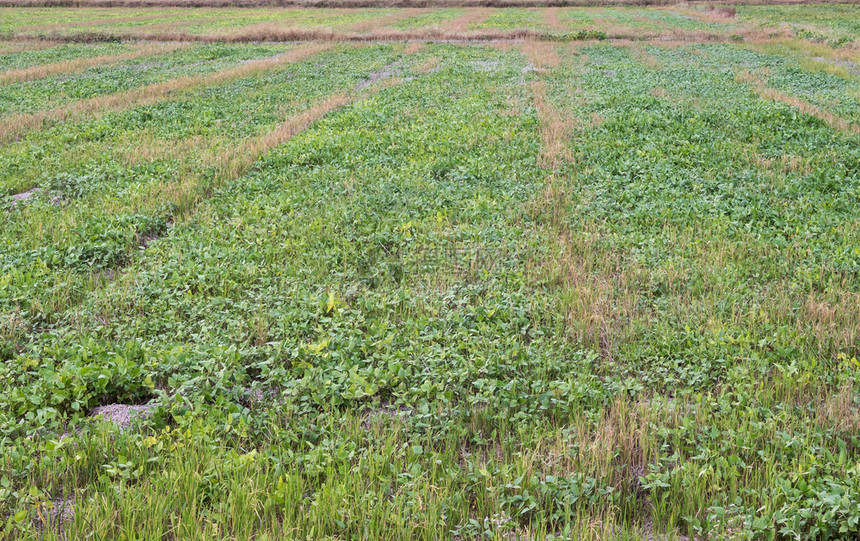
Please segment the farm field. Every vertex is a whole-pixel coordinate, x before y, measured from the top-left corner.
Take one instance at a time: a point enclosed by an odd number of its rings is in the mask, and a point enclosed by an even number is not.
[[[142,39],[185,41],[244,42],[249,41],[313,39],[365,41],[423,39],[498,39],[527,38],[558,41],[590,39],[676,39],[698,41],[718,41],[800,36],[807,41],[850,47],[860,32],[860,6],[853,4],[782,6],[740,6],[715,9],[697,6],[574,8],[534,8],[490,9],[486,8],[406,9],[371,8],[367,9],[258,8],[254,9],[194,8],[28,8],[0,7],[0,38],[13,39],[33,38],[66,41],[98,41]]]
[[[0,8],[0,539],[496,539],[856,539],[860,528],[860,6],[843,5],[436,9]]]
[[[13,39],[37,38],[79,42],[142,39],[181,41],[247,42],[317,39],[355,41],[450,39],[501,39],[524,38],[559,41],[590,39],[666,39],[698,41],[739,41],[781,37],[800,37],[808,41],[851,47],[860,32],[860,7],[856,4],[771,6],[766,5],[725,7],[697,6],[570,8],[523,8],[501,9],[477,8],[338,9],[282,8],[35,8],[0,7],[0,38]]]

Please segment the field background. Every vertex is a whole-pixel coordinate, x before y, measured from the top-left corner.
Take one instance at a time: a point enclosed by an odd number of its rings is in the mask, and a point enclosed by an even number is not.
[[[32,38],[82,42],[141,39],[164,41],[252,42],[257,41],[325,40],[360,41],[427,39],[505,39],[524,38],[559,41],[591,39],[665,39],[696,41],[752,41],[782,37],[800,38],[804,41],[850,47],[860,32],[860,9],[857,4],[793,5],[697,5],[686,4],[659,7],[529,8],[494,9],[490,8],[370,8],[366,9],[154,7],[27,8],[0,7],[0,38],[19,40]]]
[[[551,7],[332,8],[102,7],[13,7],[5,3],[0,20],[0,539],[735,539],[852,539],[860,532],[860,8],[856,4]]]

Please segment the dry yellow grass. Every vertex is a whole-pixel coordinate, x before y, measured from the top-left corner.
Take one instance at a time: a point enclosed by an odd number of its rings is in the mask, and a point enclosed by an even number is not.
[[[544,216],[549,228],[548,234],[552,242],[551,256],[535,263],[535,271],[541,279],[549,279],[558,289],[558,309],[562,311],[566,329],[576,340],[599,347],[604,360],[612,359],[613,323],[621,317],[631,317],[635,307],[616,302],[616,295],[620,292],[634,304],[637,297],[631,285],[626,283],[627,273],[621,261],[612,262],[606,255],[598,253],[596,244],[597,234],[572,236],[562,218],[565,214],[571,177],[569,173],[559,174],[558,170],[563,165],[572,166],[574,160],[568,145],[573,119],[563,114],[549,99],[545,82],[538,80],[531,83],[531,91],[539,119],[542,145],[539,164],[550,171],[543,194],[534,202],[533,209],[536,214]],[[522,46],[531,63],[541,70],[550,69],[561,64],[555,45],[541,42],[527,42]],[[612,268],[596,268],[609,262]]]
[[[815,418],[815,425],[824,428],[833,428],[839,431],[851,434],[857,434],[860,430],[860,411],[854,403],[855,395],[853,387],[847,382],[840,388],[817,400],[817,414]]]
[[[547,8],[543,10],[543,21],[546,27],[552,30],[563,31],[568,30],[568,25],[561,20],[559,16],[560,12],[560,8]]]
[[[114,64],[139,57],[165,53],[186,46],[181,44],[146,44],[137,47],[133,50],[125,53],[84,58],[79,58],[7,71],[0,75],[0,85],[35,80],[63,73],[77,73],[92,67]]]
[[[423,49],[424,47],[424,43],[411,43],[404,48],[404,53],[408,55],[414,54]]]
[[[541,165],[549,170],[555,170],[563,160],[570,160],[571,156],[566,144],[566,136],[569,129],[569,125],[562,116],[559,110],[552,105],[547,95],[546,84],[542,81],[536,81],[531,84],[532,94],[541,124],[540,128],[542,144]]]
[[[860,66],[860,53],[856,45],[841,47],[832,47],[828,45],[790,37],[781,37],[753,41],[746,44],[747,48],[767,54],[785,55],[787,53],[793,56],[803,67],[812,71],[825,71],[844,78],[851,78],[857,74],[857,66]]]
[[[78,101],[68,105],[46,111],[28,114],[17,114],[0,120],[0,143],[9,142],[32,130],[40,129],[50,124],[73,118],[96,114],[106,111],[114,111],[136,106],[152,104],[166,99],[190,88],[223,84],[236,79],[253,76],[285,64],[298,61],[321,52],[332,46],[328,44],[306,44],[292,49],[280,55],[250,62],[210,74],[174,79],[141,87],[118,93]]]
[[[7,343],[15,343],[24,337],[26,333],[28,325],[21,316],[20,310],[14,310],[0,316],[0,339]]]
[[[583,224],[584,231],[573,236],[560,221],[556,226],[560,232],[555,241],[554,260],[547,264],[560,289],[558,294],[567,333],[575,340],[598,348],[602,361],[610,361],[614,359],[613,347],[618,338],[630,339],[634,332],[630,325],[631,321],[643,317],[641,285],[645,277],[646,272],[622,253],[608,252],[600,244],[601,233],[596,225]],[[573,189],[567,184],[566,190]]]
[[[338,32],[330,28],[293,28],[278,22],[263,22],[232,29],[224,33],[212,34],[189,34],[183,31],[181,27],[177,27],[173,31],[167,30],[163,33],[168,35],[170,39],[181,41],[232,42],[276,41],[306,41],[310,40],[321,41],[344,41],[337,36],[356,33],[354,32]],[[157,33],[147,36],[152,39],[161,39]]]
[[[710,6],[712,9],[700,10],[702,9],[674,8],[667,10],[682,16],[696,19],[703,22],[712,23],[720,23],[724,24],[736,22],[736,9],[729,7],[718,7]]]
[[[546,42],[529,40],[523,44],[522,49],[529,59],[532,65],[540,69],[556,67],[560,65],[561,60],[555,44],[551,42]]]
[[[129,167],[137,164],[159,160],[180,161],[199,152],[203,149],[211,149],[217,146],[217,142],[210,136],[197,135],[186,137],[180,140],[168,140],[160,139],[147,132],[137,132],[117,144],[116,158]]]
[[[540,128],[542,144],[542,151],[540,161],[542,166],[551,170],[555,170],[563,159],[569,161],[572,159],[566,144],[566,136],[570,127],[570,120],[563,118],[559,110],[552,104],[547,95],[546,84],[542,81],[534,81],[531,85],[531,90],[540,121]],[[523,44],[522,49],[527,56],[531,64],[540,70],[556,67],[560,64],[560,58],[555,46],[550,43],[530,41]]]
[[[457,34],[463,33],[469,30],[469,26],[480,23],[488,18],[491,12],[490,10],[478,8],[470,10],[461,16],[451,20],[442,26],[443,30],[448,33]]]
[[[536,281],[553,285],[556,305],[552,308],[562,320],[566,332],[574,341],[598,348],[604,362],[613,361],[613,345],[620,336],[629,337],[633,332],[627,323],[642,316],[640,287],[644,271],[622,253],[610,252],[601,247],[599,228],[593,224],[582,224],[573,235],[569,224],[565,222],[574,176],[572,172],[575,162],[569,142],[579,124],[569,111],[561,110],[550,101],[546,82],[538,80],[531,84],[531,92],[540,122],[541,146],[540,165],[549,171],[543,193],[532,203],[532,212],[545,223],[549,251],[529,262],[530,277]],[[555,44],[543,42],[525,42],[522,49],[541,74],[563,63]],[[575,64],[582,60],[575,50]]]
[[[813,168],[802,156],[784,154],[777,158],[768,158],[763,156],[757,152],[747,152],[744,156],[748,162],[754,164],[757,170],[770,173],[771,178],[776,179],[779,173],[797,173],[808,174],[812,172]]]
[[[797,319],[796,329],[798,333],[811,333],[815,338],[821,349],[829,348],[836,351],[855,351],[860,337],[860,294],[849,291],[840,290],[833,292],[827,299],[820,294],[810,294],[805,303],[801,317]],[[789,317],[787,310],[784,317]]]
[[[662,426],[679,426],[687,407],[684,403],[670,409],[641,397],[633,401],[620,396],[593,422],[586,416],[581,416],[570,428],[568,437],[559,432],[555,437],[540,441],[526,457],[530,468],[547,474],[564,476],[575,470],[603,479],[617,488],[635,489],[638,485],[638,477],[647,473],[647,466],[658,453],[655,440],[649,430],[650,425],[658,423]],[[571,441],[576,441],[579,445],[572,446]]]
[[[654,30],[650,30],[639,27],[623,24],[612,20],[600,18],[596,18],[593,22],[593,27],[605,32],[609,38],[617,40],[634,40],[650,38],[655,38],[659,36],[660,32]]]

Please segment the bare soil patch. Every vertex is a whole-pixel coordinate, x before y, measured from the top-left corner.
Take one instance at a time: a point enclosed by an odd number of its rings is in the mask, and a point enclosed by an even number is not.
[[[10,209],[16,206],[25,202],[39,192],[40,188],[36,187],[21,193],[15,194],[10,196],[11,202]]]
[[[121,429],[127,429],[135,418],[144,418],[150,416],[156,404],[135,405],[117,404],[111,404],[94,408],[90,413],[89,417],[97,417],[101,416],[104,420],[114,423]]]

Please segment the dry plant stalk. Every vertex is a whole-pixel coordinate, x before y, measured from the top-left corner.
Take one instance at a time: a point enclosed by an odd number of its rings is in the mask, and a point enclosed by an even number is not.
[[[816,399],[817,404],[815,422],[818,427],[825,428],[831,428],[848,433],[857,434],[860,430],[860,412],[854,403],[855,394],[851,383],[845,383],[837,391],[832,391],[825,397]]]
[[[540,121],[540,127],[542,142],[542,153],[540,161],[542,166],[554,171],[562,161],[570,161],[572,157],[566,147],[565,141],[569,128],[569,122],[565,121],[560,112],[551,102],[547,95],[546,84],[542,81],[534,81],[531,86],[531,90]],[[536,42],[530,41],[523,44],[523,49],[533,66],[541,70],[558,66],[560,62],[560,58],[553,44],[544,42]]]
[[[532,65],[540,69],[556,67],[560,65],[561,60],[555,45],[551,42],[539,41],[533,41],[531,40],[524,43],[522,48]]]
[[[687,9],[681,8],[671,10],[681,15],[693,18],[703,22],[712,23],[726,23],[734,19],[736,15],[736,9],[728,6],[722,6],[718,7],[710,6],[711,9],[705,11],[693,9]]]
[[[416,53],[424,48],[424,43],[413,42],[415,43],[411,43],[405,47],[404,52],[407,55],[411,55]]]
[[[570,161],[572,157],[565,144],[566,138],[569,128],[558,109],[554,107],[547,96],[546,85],[543,81],[536,81],[531,84],[532,93],[540,121],[540,128],[542,143],[542,153],[540,161],[542,167],[554,171],[562,161]]]
[[[480,23],[488,18],[490,14],[490,11],[486,9],[473,9],[458,17],[448,22],[442,27],[445,32],[453,34],[458,34],[466,32],[471,25]]]
[[[568,31],[568,26],[559,18],[560,8],[553,8],[544,9],[543,20],[546,27],[552,30],[563,31]]]

